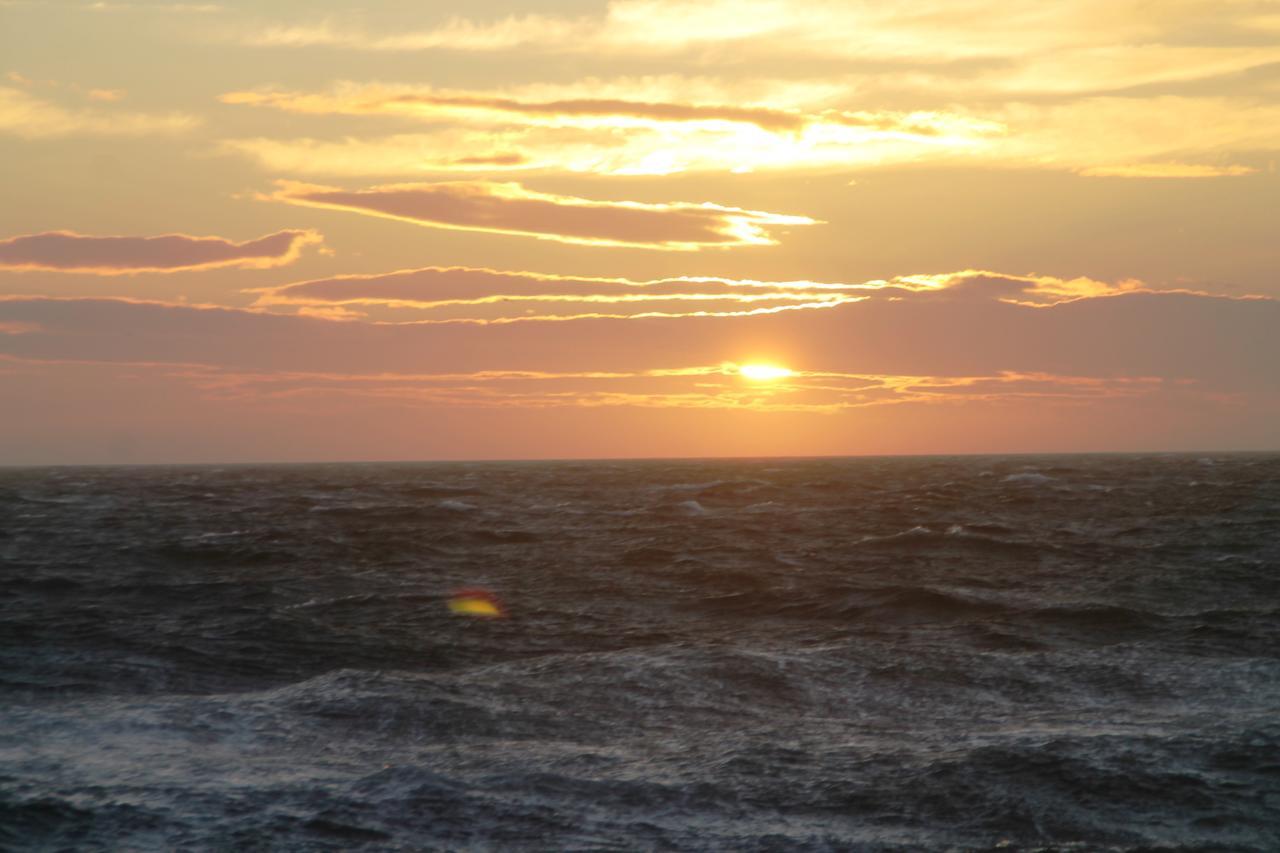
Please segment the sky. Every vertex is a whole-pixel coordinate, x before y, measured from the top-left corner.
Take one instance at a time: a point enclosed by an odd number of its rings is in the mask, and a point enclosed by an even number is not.
[[[607,0],[331,3],[0,0],[0,464],[824,455],[1280,449],[1280,3],[1267,0],[897,0]]]

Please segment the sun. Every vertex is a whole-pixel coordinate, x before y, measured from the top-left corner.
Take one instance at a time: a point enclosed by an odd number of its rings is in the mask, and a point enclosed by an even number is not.
[[[755,363],[751,364],[745,364],[738,367],[738,374],[748,380],[760,382],[774,381],[790,377],[794,375],[793,371],[785,367],[771,364]]]

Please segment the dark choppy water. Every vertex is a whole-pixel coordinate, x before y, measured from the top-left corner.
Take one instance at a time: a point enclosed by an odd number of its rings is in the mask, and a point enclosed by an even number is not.
[[[388,465],[0,470],[0,847],[19,849],[492,849],[497,850],[1280,849],[1280,456],[1237,455]],[[484,585],[503,596],[514,618],[491,623],[450,615],[444,601],[451,588]]]

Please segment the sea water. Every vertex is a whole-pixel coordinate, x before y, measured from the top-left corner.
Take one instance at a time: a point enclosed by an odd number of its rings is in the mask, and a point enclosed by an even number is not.
[[[1280,850],[1280,455],[1111,455],[710,461],[639,461],[0,469],[0,847],[18,850],[1033,850]],[[448,597],[458,587],[483,587],[503,602],[508,619],[480,619],[449,612]]]

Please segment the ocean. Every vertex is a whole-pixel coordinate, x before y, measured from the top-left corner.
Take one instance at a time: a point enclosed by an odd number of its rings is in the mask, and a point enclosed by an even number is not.
[[[0,469],[0,846],[7,850],[867,850],[1280,850],[1280,454],[1230,454],[38,468]],[[509,618],[485,619],[449,611],[452,591],[478,586],[499,599]]]

